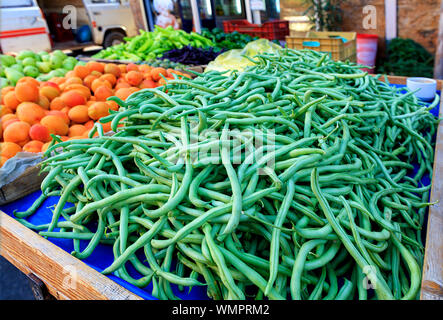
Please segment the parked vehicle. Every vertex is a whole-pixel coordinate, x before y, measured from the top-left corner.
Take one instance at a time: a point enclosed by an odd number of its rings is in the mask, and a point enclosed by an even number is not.
[[[138,32],[133,14],[128,0],[72,0],[68,1],[52,0],[0,0],[0,47],[2,52],[17,52],[23,50],[31,50],[37,52],[43,50],[49,51],[56,49],[79,49],[92,45],[99,45],[106,48],[123,41],[123,37],[134,37]]]

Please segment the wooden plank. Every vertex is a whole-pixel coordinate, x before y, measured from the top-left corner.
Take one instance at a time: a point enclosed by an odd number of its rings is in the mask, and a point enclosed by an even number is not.
[[[0,255],[3,256],[25,274],[33,273],[43,281],[47,287],[51,295],[58,299],[87,300],[138,300],[142,299],[95,270],[91,268],[81,261],[24,226],[0,210]]]
[[[443,1],[441,1],[440,7],[440,11],[439,24],[437,42],[435,58],[434,69],[434,78],[439,79],[443,79]]]
[[[443,227],[443,140],[443,121],[438,124],[434,160],[432,185],[430,202],[439,202],[430,206],[428,216],[427,231],[422,279],[421,300],[443,300],[443,237],[442,235]],[[439,117],[443,118],[443,101],[440,105]]]
[[[36,191],[40,189],[41,183],[46,176],[48,172],[43,172],[39,174],[40,169],[39,165],[28,168],[16,179],[0,188],[0,205],[3,205],[12,202]]]
[[[387,76],[389,83],[393,84],[397,84],[406,85],[407,77],[399,76],[394,76],[388,75],[390,76]],[[437,90],[441,90],[443,86],[443,80],[437,80]],[[380,77],[379,80],[384,81],[384,77]],[[378,76],[377,74],[376,76]]]

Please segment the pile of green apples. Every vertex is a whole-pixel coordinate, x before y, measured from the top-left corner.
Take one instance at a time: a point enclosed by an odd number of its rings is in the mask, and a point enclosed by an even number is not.
[[[54,77],[63,77],[66,73],[74,68],[78,63],[83,64],[73,57],[67,55],[60,50],[56,50],[50,53],[43,51],[36,53],[29,50],[22,50],[15,57],[11,55],[0,55],[0,87],[2,88],[6,86],[14,86],[19,79],[25,76],[33,77],[40,81],[47,81]]]

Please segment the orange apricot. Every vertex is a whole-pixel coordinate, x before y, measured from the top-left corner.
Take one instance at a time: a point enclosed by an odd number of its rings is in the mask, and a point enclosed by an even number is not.
[[[70,127],[68,133],[68,137],[81,136],[87,130],[84,125],[79,124],[75,124]]]
[[[60,110],[68,106],[66,104],[64,101],[61,97],[55,97],[50,103],[50,110]]]
[[[139,88],[143,89],[146,88],[154,88],[156,87],[156,83],[155,82],[151,80],[146,79],[144,80],[140,83]]]
[[[126,81],[131,85],[134,86],[138,86],[141,82],[143,79],[143,75],[142,73],[138,71],[132,70],[133,71],[129,71],[125,76]]]
[[[165,78],[167,76],[167,72],[165,68],[160,67],[156,67],[151,70],[150,74],[152,78],[152,80],[157,81],[158,81],[163,78],[161,76],[162,74]]]
[[[117,102],[111,100],[107,100],[106,103],[108,104],[109,108],[110,109],[114,111],[118,111],[120,107]]]
[[[114,89],[117,90],[121,88],[130,88],[131,86],[130,84],[125,81],[121,81],[117,83]]]
[[[16,85],[22,83],[28,83],[30,84],[38,87],[40,85],[39,81],[32,77],[26,76],[21,78],[17,81]]]
[[[94,127],[94,121],[92,120],[90,120],[85,123],[84,124],[85,129],[88,130],[92,129],[93,125]]]
[[[16,85],[15,90],[16,98],[21,102],[37,102],[39,99],[39,90],[38,86],[35,85],[30,82],[21,82]]]
[[[65,74],[66,79],[67,78],[76,77],[76,73],[72,70],[71,70],[69,71]]]
[[[0,105],[0,117],[1,117],[7,114],[12,114],[13,112],[13,110],[9,108],[4,105]]]
[[[152,69],[153,68],[149,65],[145,64],[141,64],[140,66],[139,64],[139,71],[145,74],[147,73],[151,73],[150,72]]]
[[[84,79],[90,72],[88,68],[88,67],[80,65],[76,65],[73,70],[75,75],[76,76],[82,79]]]
[[[104,73],[104,67],[105,67],[103,63],[94,61],[90,61],[86,63],[86,67],[88,68],[89,72],[96,71],[101,72],[99,73]]]
[[[4,105],[8,108],[12,110],[16,110],[17,107],[20,103],[16,96],[15,91],[10,91],[6,93],[7,94],[3,97],[4,103]]]
[[[64,119],[61,117],[57,115],[47,115],[42,119],[40,123],[48,129],[49,133],[49,134],[53,134],[62,136],[67,134],[69,129],[69,128]]]
[[[46,97],[50,101],[51,101],[60,95],[60,89],[58,89],[55,87],[48,85],[44,85],[46,86],[40,87],[39,91],[40,95],[42,95]]]
[[[26,122],[31,125],[37,123],[46,115],[46,111],[39,105],[35,103],[31,102],[23,102],[17,107],[16,112],[16,114],[19,120]]]
[[[70,119],[68,116],[68,111],[56,110],[51,110],[47,112],[47,115],[55,115],[61,117],[65,122],[69,127],[69,125],[71,120]]]
[[[108,73],[113,74],[116,78],[120,77],[120,76],[122,72],[120,68],[117,64],[111,63],[107,63],[109,64],[105,64],[104,69],[104,73]]]
[[[35,153],[40,153],[43,146],[44,143],[41,141],[36,140],[32,140],[28,142],[23,146],[23,151]]]
[[[42,95],[41,96],[40,94],[39,99],[37,103],[39,105],[44,109],[48,110],[50,106],[50,102],[48,98],[46,96]]]
[[[0,143],[0,154],[1,156],[9,159],[10,158],[14,157],[18,152],[22,151],[22,149],[18,144],[11,142],[4,142]]]
[[[79,91],[85,98],[87,100],[91,97],[91,93],[90,89],[86,86],[82,84],[70,84],[65,87],[64,92],[75,90]]]
[[[12,123],[21,121],[17,118],[12,119],[6,120],[1,122],[2,129],[3,131]],[[4,117],[3,115],[2,119]]]
[[[127,72],[134,71],[139,71],[139,66],[137,64],[133,63],[128,63],[130,64],[127,64],[126,68]]]
[[[5,142],[13,142],[21,146],[29,140],[29,133],[30,127],[31,127],[29,123],[22,121],[17,121],[12,123],[5,128],[3,133],[3,137]]]
[[[127,100],[126,99],[130,94],[132,94],[132,90],[130,89],[133,87],[128,87],[130,88],[121,88],[115,91],[114,95],[119,98],[123,100]]]
[[[41,152],[46,152],[46,151],[50,145],[51,143],[52,142],[47,142],[45,143],[44,143],[41,149]]]
[[[94,91],[94,95],[97,101],[106,101],[107,98],[113,95],[113,90],[108,87],[104,85],[103,85],[99,87]]]
[[[99,78],[95,75],[91,75],[91,74],[87,76],[83,79],[83,84],[90,89],[91,89],[92,82],[96,79],[97,79]]]
[[[120,70],[121,74],[123,74],[127,72],[126,64],[119,64],[118,67]]]
[[[79,77],[75,76],[74,77],[68,78],[64,83],[65,85],[76,84],[83,84],[83,79]]]
[[[110,82],[106,80],[103,80],[99,78],[94,80],[93,81],[91,84],[91,89],[94,93],[97,89],[97,88],[104,85],[110,87],[108,88],[112,89],[112,86]]]
[[[79,105],[83,105],[86,103],[86,99],[84,95],[78,91],[76,90],[69,90],[71,91],[63,92],[61,96],[61,97],[64,102],[65,102],[66,106],[71,107],[69,108]]]
[[[110,73],[108,73],[103,75],[98,79],[104,80],[103,81],[107,80],[106,81],[110,82],[113,87],[116,84],[117,80],[116,76]]]
[[[88,106],[84,105],[79,105],[74,107],[69,110],[68,115],[71,120],[76,123],[84,123],[90,120],[90,118],[88,114]]]
[[[32,140],[36,140],[44,142],[47,142],[51,140],[51,139],[48,128],[43,125],[39,123],[37,124],[32,125],[29,131],[29,135]]]
[[[108,115],[109,115],[109,105],[105,102],[95,102],[95,103],[88,107],[88,115],[91,119],[96,120],[97,120]]]

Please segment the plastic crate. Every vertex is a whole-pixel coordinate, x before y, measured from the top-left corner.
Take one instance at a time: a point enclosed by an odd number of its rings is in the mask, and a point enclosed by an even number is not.
[[[357,32],[315,32],[311,31],[302,36],[287,36],[286,39],[287,47],[294,49],[309,49],[322,52],[329,53],[332,59],[338,61],[344,61],[348,60],[352,62],[356,62],[357,58],[356,40],[357,36]]]
[[[235,31],[240,32],[238,33],[248,34],[254,37],[264,38],[270,40],[284,40],[289,34],[289,21],[283,20],[277,20],[265,22],[260,25],[250,23],[248,20],[223,20],[224,33],[231,33]]]

